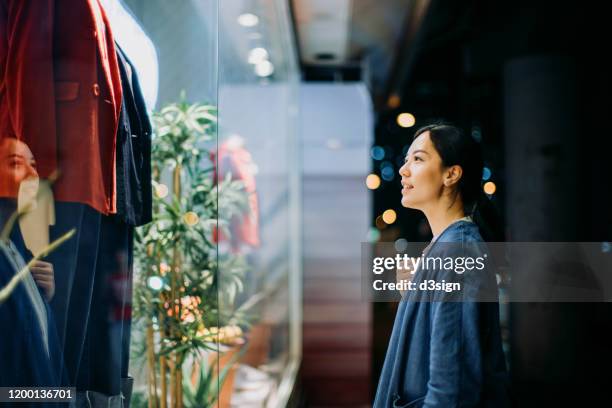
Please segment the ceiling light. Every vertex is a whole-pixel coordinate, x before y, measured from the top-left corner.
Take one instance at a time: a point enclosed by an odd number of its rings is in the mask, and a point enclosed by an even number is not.
[[[240,25],[246,27],[252,27],[256,26],[259,22],[259,17],[251,13],[244,13],[239,16],[237,20]]]
[[[252,49],[249,53],[248,58],[248,62],[251,64],[258,64],[268,59],[269,55],[267,50],[266,49],[261,47],[259,47]]]
[[[266,60],[257,63],[255,67],[255,74],[261,77],[267,77],[273,74],[274,70],[274,67],[272,63]]]

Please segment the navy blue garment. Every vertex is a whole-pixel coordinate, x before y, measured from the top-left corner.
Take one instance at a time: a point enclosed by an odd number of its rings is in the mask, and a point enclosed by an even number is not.
[[[63,372],[71,386],[76,386],[78,392],[93,391],[110,397],[120,395],[123,391],[123,384],[128,372],[130,326],[132,317],[128,314],[114,318],[131,300],[133,237],[133,228],[114,217],[105,216],[85,204],[76,203],[56,202],[56,224],[50,228],[51,239],[56,239],[71,229],[76,229],[76,235],[47,257],[54,266],[56,279],[56,293],[51,303],[64,353],[65,364]],[[117,276],[121,277],[118,287],[112,283]]]
[[[137,226],[150,222],[152,218],[151,158],[151,136],[152,130],[146,107],[135,68],[117,44],[117,58],[120,71],[123,92],[122,105],[117,133],[116,160],[117,217],[128,225]]]
[[[499,306],[496,300],[489,302],[474,302],[469,298],[454,299],[438,292],[431,294],[411,292],[400,302],[374,402],[374,408],[399,407],[403,408],[504,407],[509,405],[507,386],[507,372],[502,346],[499,318]],[[482,256],[482,238],[475,223],[461,220],[450,225],[431,246],[426,256],[433,257]],[[461,277],[464,283],[471,280],[464,290],[470,288],[496,288],[495,275],[486,269],[481,273],[465,272]],[[460,276],[453,271],[431,269],[416,272],[413,281],[417,284],[423,280],[433,278],[437,281],[455,282]]]
[[[66,385],[60,374],[62,358],[54,322],[50,309],[44,298],[43,292],[39,289],[39,294],[43,303],[47,320],[47,347],[44,343],[44,336],[32,302],[25,288],[25,283],[21,282],[15,288],[7,300],[0,305],[0,387],[55,387]],[[11,241],[4,244],[8,248],[12,248],[21,255],[26,263],[32,256],[26,248],[16,223],[11,232]],[[18,271],[5,255],[4,251],[0,250],[0,287],[4,287]],[[0,226],[4,226],[5,222],[16,207],[14,200],[6,199],[0,199]],[[58,407],[67,405],[58,403],[18,403],[19,407]]]

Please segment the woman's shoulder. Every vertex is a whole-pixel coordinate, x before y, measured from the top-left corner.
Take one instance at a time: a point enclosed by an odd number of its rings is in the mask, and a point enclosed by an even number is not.
[[[454,256],[467,256],[471,255],[476,256],[480,254],[488,252],[486,243],[481,236],[478,226],[473,221],[461,220],[451,225],[441,234],[432,247],[429,253],[430,256],[437,256],[441,257]]]
[[[473,221],[461,220],[451,225],[442,233],[437,241],[440,242],[458,243],[467,242],[484,242],[478,227]]]

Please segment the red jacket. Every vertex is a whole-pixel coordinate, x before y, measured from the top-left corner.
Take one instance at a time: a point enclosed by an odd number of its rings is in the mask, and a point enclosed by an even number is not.
[[[244,184],[248,199],[249,210],[241,217],[235,217],[232,221],[230,226],[231,232],[231,243],[233,249],[238,250],[240,244],[245,244],[254,248],[260,246],[259,219],[259,208],[257,195],[255,174],[253,170],[254,164],[252,157],[249,151],[240,144],[234,145],[232,138],[220,144],[217,152],[211,152],[211,159],[215,164],[213,172],[214,180],[218,182],[223,179],[228,172],[232,174],[232,180],[241,180]],[[228,239],[218,231],[214,230],[213,240],[217,242]]]
[[[14,136],[28,144],[37,162],[39,174],[44,178],[57,169],[61,176],[54,186],[56,200],[85,203],[105,214],[116,212],[115,142],[122,97],[120,77],[113,37],[108,20],[98,0],[0,0],[0,137]]]

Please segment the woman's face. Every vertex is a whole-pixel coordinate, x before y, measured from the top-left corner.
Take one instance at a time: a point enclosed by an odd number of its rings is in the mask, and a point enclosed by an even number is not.
[[[36,162],[28,146],[22,142],[12,138],[0,139],[0,196],[5,197],[17,197],[21,183],[30,179],[36,179],[38,175],[36,168]]]
[[[429,132],[427,131],[417,137],[412,143],[407,153],[404,165],[400,168],[399,173],[401,177],[402,191],[402,198],[401,203],[404,207],[423,210],[428,204],[435,201],[441,196],[444,186],[445,173],[441,158],[435,148],[430,138]]]

